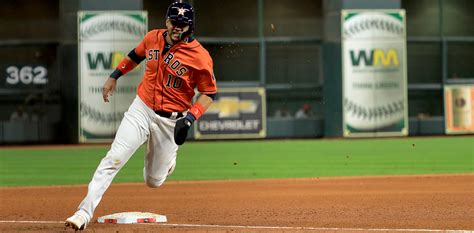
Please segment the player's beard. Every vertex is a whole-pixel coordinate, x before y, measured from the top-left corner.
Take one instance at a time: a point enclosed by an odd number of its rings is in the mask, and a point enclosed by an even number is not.
[[[182,40],[183,31],[182,33],[182,31],[172,30],[170,34],[170,39],[174,42],[172,43],[176,43]]]
[[[184,27],[186,28],[168,28],[168,32],[169,38],[173,44],[175,44],[179,42],[184,39],[187,35],[188,30],[189,32],[189,26]]]

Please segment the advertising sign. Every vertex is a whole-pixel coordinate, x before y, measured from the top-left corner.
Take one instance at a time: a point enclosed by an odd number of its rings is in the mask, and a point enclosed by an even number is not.
[[[266,105],[265,90],[262,88],[219,88],[217,98],[210,107],[194,125],[195,135],[195,139],[235,139],[240,138],[262,138],[266,136]]]
[[[405,10],[342,10],[342,46],[343,72],[343,129],[345,137],[399,136],[408,135],[406,55],[406,43]]]
[[[136,88],[141,80],[144,69],[143,65],[139,66],[118,81],[117,88],[109,103],[104,103],[102,96],[102,86],[118,64],[142,39],[147,31],[147,13],[140,11],[84,11],[78,12],[79,76],[79,109],[80,116],[79,129],[79,137],[81,142],[90,142],[111,141],[126,111],[136,95]]]
[[[445,107],[445,126],[447,134],[470,134],[474,133],[474,85],[448,85],[444,87]]]

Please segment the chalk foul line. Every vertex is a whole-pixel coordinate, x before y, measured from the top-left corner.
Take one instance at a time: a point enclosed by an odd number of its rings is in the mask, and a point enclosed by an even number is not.
[[[334,228],[312,227],[301,227],[279,226],[253,226],[231,225],[222,225],[200,224],[182,224],[160,223],[143,223],[142,225],[164,226],[171,227],[184,227],[207,228],[221,228],[254,229],[263,229],[286,230],[305,230],[328,231],[379,231],[410,232],[451,232],[474,233],[474,231],[470,230],[449,230],[427,229],[387,229],[379,228],[381,229],[357,228]],[[63,224],[65,221],[35,221],[13,220],[0,220],[0,225],[1,223],[32,224]]]

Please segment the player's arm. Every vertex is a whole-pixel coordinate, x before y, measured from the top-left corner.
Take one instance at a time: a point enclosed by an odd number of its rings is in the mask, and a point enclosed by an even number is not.
[[[215,98],[215,95],[217,94],[204,94],[200,95],[193,106],[188,112],[188,114],[192,114],[195,119],[199,118],[211,105]]]
[[[188,131],[195,120],[196,121],[207,110],[215,99],[216,99],[217,87],[216,81],[213,70],[213,64],[212,59],[207,52],[201,54],[201,58],[200,60],[202,69],[196,70],[194,76],[196,81],[196,85],[199,92],[202,93],[195,102],[193,106],[188,110],[187,115],[183,118],[179,119],[176,123],[174,131],[174,135],[175,143],[179,145],[183,144],[186,140]]]
[[[174,131],[174,135],[175,141],[177,145],[181,145],[186,141],[188,131],[193,123],[209,108],[216,97],[216,94],[201,94],[196,101],[192,107],[190,108],[185,117],[177,121]]]
[[[130,51],[130,52],[119,64],[106,81],[103,87],[103,96],[104,102],[109,102],[109,96],[113,96],[112,95],[116,88],[117,82],[118,79],[122,76],[134,69],[139,63],[145,59],[145,56],[141,56],[136,53],[135,48]]]

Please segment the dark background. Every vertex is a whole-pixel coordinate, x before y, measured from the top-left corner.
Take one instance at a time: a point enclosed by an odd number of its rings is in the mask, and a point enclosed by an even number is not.
[[[196,0],[191,1],[196,9],[196,36],[209,51],[214,59],[215,73],[220,87],[253,86],[264,86],[267,92],[267,115],[269,119],[269,137],[276,135],[272,129],[273,116],[277,109],[286,108],[293,114],[305,103],[311,104],[313,113],[310,127],[314,132],[300,134],[290,132],[284,137],[340,136],[340,119],[331,117],[330,109],[340,103],[327,92],[333,92],[337,82],[340,55],[337,50],[340,10],[347,8],[404,8],[407,14],[408,95],[409,99],[410,135],[431,134],[444,134],[443,85],[451,83],[474,83],[474,0],[383,0],[377,1],[359,0],[355,1],[303,0]],[[139,0],[134,1],[52,0],[6,0],[0,7],[0,116],[0,143],[44,142],[49,143],[75,143],[77,139],[77,10],[147,10],[149,18],[149,30],[163,27],[166,8],[173,1]],[[13,85],[7,83],[7,68],[12,66],[21,68],[43,66],[48,70],[46,84],[20,83]],[[9,125],[10,115],[21,105],[30,115],[39,114],[41,123]],[[36,136],[8,139],[12,131],[34,131]],[[420,131],[419,126],[427,122],[433,122],[428,131]],[[296,120],[287,124],[299,124]]]

